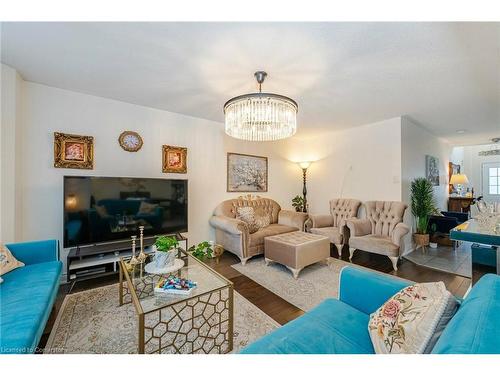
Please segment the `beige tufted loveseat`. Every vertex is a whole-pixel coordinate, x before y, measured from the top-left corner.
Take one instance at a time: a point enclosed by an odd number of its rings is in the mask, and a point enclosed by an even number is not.
[[[224,249],[233,253],[239,257],[244,266],[251,257],[264,253],[264,237],[300,230],[304,231],[304,224],[307,219],[307,213],[282,210],[278,203],[271,199],[256,197],[240,197],[237,199],[232,199],[224,201],[217,206],[210,220],[210,224],[215,228],[216,242],[224,247]],[[271,218],[271,225],[261,229],[254,233],[250,234],[248,224],[243,221],[236,219],[238,207],[251,206],[264,212],[269,214]]]
[[[309,232],[325,236],[329,238],[330,242],[336,246],[339,256],[341,256],[343,247],[347,242],[348,236],[346,224],[346,220],[357,216],[358,210],[361,204],[360,200],[350,199],[332,199],[330,202],[330,214],[324,215],[309,215],[309,220],[306,225]]]
[[[409,232],[409,227],[403,223],[403,217],[407,206],[404,202],[384,201],[370,201],[364,203],[366,211],[366,219],[349,219],[346,224],[350,230],[349,248],[351,260],[354,253],[357,249],[388,256],[392,263],[394,269],[396,272],[404,236]]]

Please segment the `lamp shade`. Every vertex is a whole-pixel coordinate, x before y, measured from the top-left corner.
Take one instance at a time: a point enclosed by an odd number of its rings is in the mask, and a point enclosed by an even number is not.
[[[465,185],[469,184],[469,181],[466,175],[464,174],[454,174],[451,176],[450,183],[450,184],[455,185]]]

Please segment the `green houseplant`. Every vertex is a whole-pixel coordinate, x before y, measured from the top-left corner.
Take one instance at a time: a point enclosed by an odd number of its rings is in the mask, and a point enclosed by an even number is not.
[[[423,177],[414,179],[411,184],[411,211],[416,221],[416,229],[413,237],[417,247],[425,248],[429,243],[429,235],[427,230],[429,221],[429,217],[436,211],[434,200],[433,187],[430,181]]]
[[[189,251],[190,251],[192,255],[196,257],[197,259],[202,260],[209,258],[212,258],[213,252],[212,246],[210,242],[206,241],[204,241],[196,245],[191,246],[188,250]]]
[[[178,242],[176,238],[172,236],[157,236],[154,246],[155,246],[155,264],[157,268],[160,268],[172,266],[174,264],[176,255],[174,250],[178,249]]]
[[[302,196],[296,195],[292,200],[292,206],[295,208],[296,212],[303,212],[304,204],[304,199]]]

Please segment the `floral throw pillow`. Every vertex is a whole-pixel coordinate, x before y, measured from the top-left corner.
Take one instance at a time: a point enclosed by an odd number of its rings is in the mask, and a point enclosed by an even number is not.
[[[260,229],[264,228],[270,225],[271,221],[271,217],[269,213],[268,213],[263,209],[257,209],[254,214],[255,218],[255,222],[256,226]]]
[[[368,329],[376,354],[411,354],[430,353],[445,327],[458,309],[458,302],[446,288],[443,282],[424,283],[408,286],[397,293],[371,315]]]
[[[255,213],[253,207],[239,207],[238,206],[237,211],[236,219],[241,220],[248,224],[249,229],[249,233],[255,233],[260,228],[256,225],[255,220]]]
[[[19,267],[25,266],[23,265],[25,264],[19,261],[15,258],[7,247],[2,244],[0,244],[0,276],[5,274]]]

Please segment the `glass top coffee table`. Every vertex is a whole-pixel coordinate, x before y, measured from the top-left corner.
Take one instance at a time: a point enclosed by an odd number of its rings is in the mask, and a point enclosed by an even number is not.
[[[158,293],[153,290],[160,280],[168,275],[149,274],[144,269],[146,264],[152,261],[153,256],[149,255],[144,263],[131,267],[126,259],[120,259],[119,305],[133,303],[138,316],[138,353],[227,353],[233,350],[233,311],[234,295],[232,282],[216,272],[205,264],[183,250],[179,250],[176,257],[185,263],[182,268],[171,274],[197,282],[197,287],[187,295]]]

